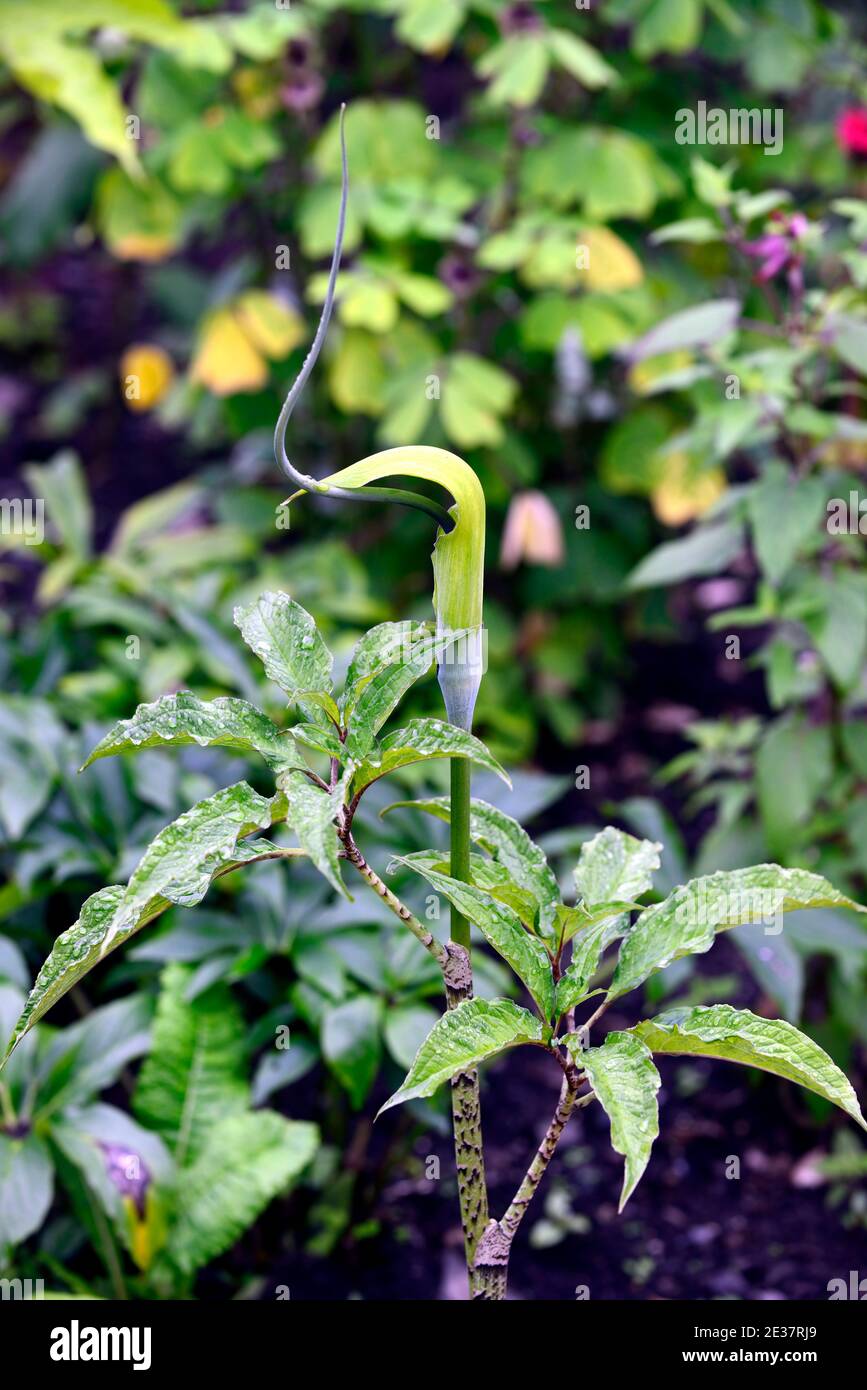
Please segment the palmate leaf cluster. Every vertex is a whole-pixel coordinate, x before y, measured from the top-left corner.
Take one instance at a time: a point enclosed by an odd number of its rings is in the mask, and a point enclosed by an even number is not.
[[[622,1206],[645,1170],[658,1129],[656,1053],[706,1056],[746,1063],[801,1084],[864,1123],[855,1093],[843,1073],[819,1046],[790,1024],[722,1005],[671,1010],[589,1046],[574,1011],[602,991],[595,983],[605,951],[617,946],[617,959],[603,1003],[616,1000],[680,957],[709,950],[718,932],[802,908],[865,910],[815,873],[768,864],[700,877],[644,908],[639,901],[651,892],[662,845],[609,827],[584,844],[574,871],[575,902],[566,903],[544,854],[514,819],[482,800],[472,802],[470,882],[456,881],[439,851],[413,852],[397,860],[453,905],[513,971],[531,997],[532,1010],[506,999],[468,999],[438,1019],[421,1045],[404,1082],[383,1108],[431,1094],[449,1078],[506,1049],[528,1043],[568,1057],[610,1118],[612,1144],[626,1158]],[[353,652],[342,693],[334,692],[330,654],[310,615],[286,593],[267,593],[235,614],[242,636],[294,707],[298,721],[281,728],[244,699],[204,701],[185,691],[143,706],[108,732],[86,762],[150,747],[216,744],[261,757],[274,777],[275,791],[266,797],[242,781],[199,802],[156,836],[126,884],[106,887],[85,902],[78,921],[59,938],[38,976],[11,1038],[7,1057],[50,1007],[104,957],[171,905],[195,906],[216,878],[259,860],[306,856],[337,892],[348,896],[342,873],[354,811],[367,786],[394,770],[427,758],[464,758],[509,780],[479,739],[436,718],[417,719],[380,736],[404,694],[446,653],[456,634],[438,638],[425,623],[381,624],[363,636]],[[157,1024],[164,1038],[142,1071],[136,1103],[170,1148],[184,1180],[184,1199],[193,1215],[177,1221],[175,1259],[185,1270],[210,1257],[197,1234],[216,1226],[214,1247],[251,1218],[237,1204],[246,1195],[254,1212],[305,1164],[316,1141],[312,1127],[302,1126],[289,1149],[298,1157],[290,1172],[280,1154],[279,1116],[250,1111],[240,1080],[222,1074],[235,1046],[223,1036],[231,1014],[192,1016],[179,978],[169,971]],[[199,1031],[218,1080],[220,1122],[212,1129],[206,1075],[194,1110],[169,1082],[178,1071],[172,1059]],[[236,1149],[253,1155],[255,1173],[234,1192],[231,1167],[212,1172],[221,1155]],[[448,821],[448,798],[397,803]],[[284,827],[298,844],[284,842]]]
[[[622,1031],[609,1032],[600,1046],[591,1046],[572,1016],[575,1008],[601,991],[592,984],[607,946],[619,942],[617,963],[604,1002],[617,1000],[676,959],[709,950],[718,932],[784,912],[826,906],[866,911],[817,874],[767,865],[704,876],[673,890],[663,900],[643,909],[634,901],[649,893],[662,846],[609,827],[583,845],[574,876],[578,904],[566,907],[543,856],[519,825],[501,811],[475,800],[471,826],[472,840],[492,856],[473,858],[471,887],[452,880],[435,854],[411,854],[402,859],[459,908],[515,970],[535,1004],[535,1014],[506,1000],[472,1000],[443,1016],[421,1046],[406,1079],[384,1108],[433,1092],[445,1078],[496,1053],[521,1044],[565,1046],[609,1117],[613,1147],[626,1158],[621,1209],[646,1167],[658,1128],[657,1090],[661,1086],[653,1054],[708,1056],[748,1064],[800,1083],[865,1125],[855,1093],[844,1074],[819,1046],[791,1024],[724,1005],[674,1009]],[[407,803],[440,817],[448,817],[447,800]]]

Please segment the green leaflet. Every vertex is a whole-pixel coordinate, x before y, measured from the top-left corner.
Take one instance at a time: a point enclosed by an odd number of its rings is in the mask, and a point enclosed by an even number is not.
[[[559,905],[555,916],[556,936],[562,946],[584,930],[604,921],[606,925],[603,942],[603,947],[624,934],[628,926],[628,916],[631,911],[643,911],[641,903],[620,900],[603,902],[587,908],[582,904],[570,907]]]
[[[578,896],[586,905],[593,906],[614,900],[634,900],[648,891],[652,885],[652,875],[660,866],[661,844],[647,840],[641,840],[612,827],[608,827],[583,845],[573,874]]]
[[[509,964],[527,988],[546,1021],[551,1018],[554,1005],[554,984],[550,959],[542,942],[525,930],[516,912],[479,887],[463,883],[437,871],[434,865],[440,862],[441,856],[426,852],[419,852],[395,859],[420,874],[455,906],[457,910],[480,930],[487,941]]]
[[[534,896],[539,908],[539,933],[547,939],[555,939],[556,910],[560,903],[559,886],[543,852],[512,817],[480,799],[473,799],[471,803],[470,838],[494,856],[507,870],[516,883]],[[445,797],[394,802],[380,814],[397,807],[412,807],[450,823],[450,799]]]
[[[47,701],[21,696],[7,695],[0,697],[0,829],[8,839],[17,840],[47,805],[59,777],[67,735]]]
[[[297,743],[323,753],[330,757],[341,759],[344,757],[344,749],[335,730],[321,725],[305,723],[300,723],[291,727],[286,733]],[[301,763],[301,770],[305,770],[305,765]]]
[[[117,753],[170,745],[226,746],[244,753],[258,753],[274,766],[279,766],[292,758],[294,750],[277,726],[254,706],[241,699],[228,696],[205,702],[187,690],[139,706],[132,718],[119,721],[96,746],[82,767],[82,771],[98,759]]]
[[[508,1047],[524,1043],[547,1043],[550,1031],[528,1011],[506,999],[472,999],[462,1003],[439,1018],[422,1044],[402,1085],[381,1108],[379,1114],[402,1102],[431,1095],[450,1078]]]
[[[793,481],[786,466],[778,462],[766,465],[759,481],[750,486],[746,500],[746,510],[750,521],[753,545],[763,574],[773,586],[778,586],[792,566],[801,547],[805,545],[821,523],[827,491],[821,478],[807,476]]]
[[[352,710],[346,740],[347,751],[357,762],[365,757],[374,744],[376,733],[389,717],[405,694],[430,668],[463,633],[451,633],[447,636],[435,637],[427,631],[420,642],[411,644],[387,665],[378,670],[361,686]]]
[[[767,1019],[729,1005],[716,1005],[708,1007],[676,1008],[636,1025],[631,1031],[655,1053],[707,1056],[751,1065],[798,1083],[841,1108],[863,1127],[867,1128],[854,1091],[845,1075],[818,1045],[788,1022],[776,1019]]]
[[[567,29],[552,28],[548,32],[547,38],[549,49],[561,66],[587,88],[592,90],[619,82],[618,72],[606,62],[599,51]]]
[[[601,1046],[581,1051],[577,1033],[570,1034],[563,1040],[584,1068],[594,1092],[610,1120],[612,1147],[625,1158],[624,1182],[619,1205],[621,1211],[643,1174],[650,1156],[653,1143],[659,1132],[656,1094],[661,1083],[649,1049],[639,1038],[628,1032],[610,1032]]]
[[[561,1016],[586,997],[588,984],[598,967],[599,960],[607,942],[610,919],[604,918],[585,928],[575,937],[571,962],[557,983],[555,1001],[555,1016]]]
[[[312,1160],[318,1147],[318,1130],[314,1124],[288,1120],[271,1110],[261,1110],[226,1116],[211,1127],[200,1153],[191,1166],[178,1176],[177,1213],[170,1232],[167,1252],[182,1271],[191,1273],[232,1246],[275,1196],[286,1190]]]
[[[312,722],[321,722],[322,709],[320,700],[305,696],[302,692],[315,692],[319,695],[329,695],[332,686],[331,673],[333,658],[326,647],[311,615],[287,594],[280,592],[267,592],[247,606],[235,608],[234,620],[247,644],[262,661],[268,678],[281,688]]]
[[[122,886],[112,886],[101,890],[86,900],[76,923],[59,937],[39,973],[7,1047],[3,1061],[4,1066],[13,1050],[29,1030],[67,990],[91,968],[99,958],[100,948],[124,892]]]
[[[0,1244],[4,1250],[18,1245],[41,1227],[51,1206],[54,1193],[54,1168],[49,1147],[39,1135],[32,1132],[21,1138],[12,1138],[0,1131]]]
[[[314,706],[324,712],[331,723],[339,728],[341,722],[339,707],[332,696],[319,690],[305,689],[299,693],[299,698],[308,704]]]
[[[588,986],[599,965],[600,960],[607,946],[627,931],[630,911],[641,908],[639,904],[621,900],[599,902],[591,906],[581,903],[575,907],[558,907],[555,922],[560,949],[570,940],[574,940],[570,962],[558,981],[555,1002],[556,1016],[560,1016],[588,996]],[[601,891],[604,885],[600,884],[597,891]]]
[[[242,1016],[227,987],[217,985],[190,1002],[184,995],[192,971],[174,963],[165,969],[149,1051],[140,1072],[133,1102],[136,1117],[149,1129],[159,1134],[173,1153],[180,1168],[195,1160],[216,1120],[247,1109],[249,1104],[249,1089],[244,1075],[245,1031]]]
[[[343,804],[345,789],[352,771],[349,767],[332,792],[319,787],[303,772],[293,769],[278,776],[278,784],[287,801],[286,822],[297,835],[301,845],[317,868],[334,888],[345,897],[352,900],[340,877],[339,856],[339,842],[334,822]]]
[[[867,913],[867,909],[843,895],[821,876],[807,871],[769,864],[704,876],[674,890],[664,901],[643,911],[623,943],[608,997],[612,1000],[641,984],[654,971],[687,954],[705,952],[711,947],[716,932],[802,908],[839,906]]]
[[[535,932],[535,925],[538,914],[538,903],[532,895],[516,883],[505,866],[482,855],[471,853],[469,883],[484,890],[497,900],[512,908],[528,931]],[[448,864],[442,864],[443,872],[448,868]]]
[[[242,781],[200,802],[163,830],[147,849],[126,887],[115,885],[101,890],[86,900],[76,923],[58,937],[36,980],[6,1052],[6,1058],[35,1022],[106,954],[118,946],[172,904],[192,906],[201,901],[213,879],[241,865],[260,859],[290,856],[294,853],[263,840],[243,844],[242,837],[273,822],[273,805]]]
[[[404,766],[427,759],[460,757],[470,760],[494,773],[511,786],[510,780],[506,772],[481,741],[473,735],[446,722],[435,718],[418,718],[387,736],[373,753],[369,754],[356,773],[352,792],[356,794],[376,780]]]
[[[257,845],[240,845],[238,841],[255,830],[268,828],[273,821],[273,802],[257,794],[245,781],[221,790],[198,803],[159,833],[148,847],[130,878],[105,944],[109,945],[113,935],[133,925],[157,894],[180,906],[193,906],[203,898],[216,872],[230,864],[244,861],[258,853]]]
[[[394,662],[401,652],[405,652],[431,635],[431,629],[428,625],[407,620],[399,622],[383,622],[368,630],[357,642],[352,652],[346,677],[342,705],[345,716],[350,713],[361,691],[373,675]]]

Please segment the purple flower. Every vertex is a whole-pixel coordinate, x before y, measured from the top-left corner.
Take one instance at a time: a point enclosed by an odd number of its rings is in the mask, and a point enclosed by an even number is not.
[[[481,280],[481,276],[472,264],[458,255],[450,254],[442,259],[437,268],[438,276],[459,300],[468,299],[476,290]]]
[[[122,1196],[131,1198],[139,1218],[144,1218],[146,1193],[151,1181],[151,1174],[140,1155],[122,1145],[99,1141],[105,1157],[106,1172],[113,1185]]]

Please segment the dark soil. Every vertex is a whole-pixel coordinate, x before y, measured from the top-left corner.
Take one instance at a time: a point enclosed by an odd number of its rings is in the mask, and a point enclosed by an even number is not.
[[[616,1212],[624,1165],[609,1147],[605,1115],[591,1106],[572,1123],[514,1246],[511,1270],[511,1297],[531,1300],[666,1299],[826,1300],[828,1281],[865,1267],[867,1240],[864,1230],[847,1230],[827,1207],[825,1189],[805,1190],[791,1186],[795,1162],[817,1143],[815,1131],[795,1130],[774,1081],[749,1090],[732,1067],[698,1064],[701,1089],[690,1101],[676,1095],[677,1061],[662,1067],[661,1133],[645,1176],[620,1218]],[[286,1285],[295,1300],[374,1300],[461,1299],[466,1293],[449,1143],[428,1138],[414,1150],[423,1163],[430,1153],[441,1157],[441,1181],[400,1176],[383,1193],[377,1213],[385,1225],[384,1237],[339,1250],[324,1262],[301,1255],[281,1263],[261,1295],[274,1298],[274,1286]],[[553,1108],[559,1083],[543,1055],[527,1049],[489,1074],[485,1102],[489,1181],[495,1210],[504,1210],[545,1124],[529,1117]],[[587,1234],[568,1234],[550,1248],[534,1249],[531,1241],[551,1192],[565,1187],[573,1211],[587,1216]],[[740,1180],[725,1177],[733,1155],[740,1160]]]

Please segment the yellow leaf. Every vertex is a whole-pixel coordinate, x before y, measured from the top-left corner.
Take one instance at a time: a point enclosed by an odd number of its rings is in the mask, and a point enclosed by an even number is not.
[[[203,384],[217,395],[226,396],[241,392],[256,392],[267,384],[268,370],[265,359],[248,338],[232,308],[224,307],[211,314],[205,322],[190,371],[191,381]]]
[[[129,409],[138,412],[150,410],[165,396],[174,378],[174,368],[170,357],[160,346],[145,343],[131,345],[122,356],[120,364],[121,385],[125,401]]]
[[[725,490],[726,480],[724,472],[720,469],[701,469],[689,455],[683,452],[674,452],[665,457],[665,469],[662,481],[651,491],[651,499],[654,512],[660,521],[671,526],[678,526],[703,514],[714,504]]]
[[[120,168],[113,168],[104,175],[98,187],[96,201],[96,216],[100,232],[112,253],[121,260],[159,261],[172,253],[180,243],[183,225],[182,210],[172,194],[153,178],[136,184]]]
[[[266,120],[280,109],[280,90],[278,77],[274,72],[258,67],[249,67],[237,71],[232,77],[231,84],[245,113],[257,120]]]
[[[644,276],[642,265],[630,247],[607,227],[584,229],[579,239],[579,268],[581,282],[592,291],[613,292],[632,288],[642,283]],[[580,256],[581,247],[586,251],[584,265]]]
[[[155,1256],[165,1246],[167,1235],[166,1215],[163,1204],[149,1185],[145,1194],[144,1213],[140,1214],[132,1197],[125,1195],[121,1198],[126,1219],[130,1253],[139,1270],[148,1271]]]
[[[331,396],[338,408],[345,414],[363,413],[374,416],[381,415],[384,403],[383,390],[386,379],[386,371],[380,349],[380,340],[361,330],[346,330],[329,362],[328,377]]]
[[[255,348],[271,359],[278,360],[283,358],[304,339],[306,330],[302,318],[279,299],[266,291],[253,289],[242,294],[233,306],[239,322]]]
[[[117,258],[123,260],[136,260],[148,262],[154,262],[162,260],[172,253],[176,245],[173,238],[155,234],[131,233],[115,241],[111,249]]]

